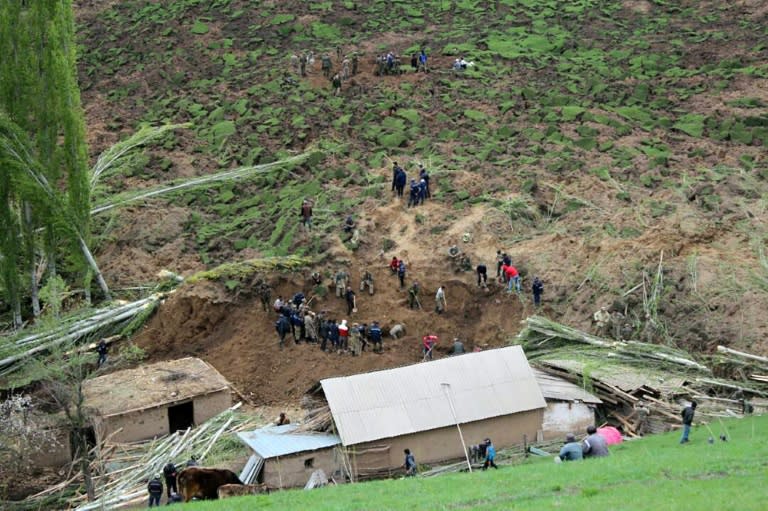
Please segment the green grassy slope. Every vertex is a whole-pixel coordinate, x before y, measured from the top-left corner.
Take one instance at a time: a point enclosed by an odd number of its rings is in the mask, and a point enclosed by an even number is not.
[[[169,137],[164,149],[136,171],[136,178],[161,178],[178,171],[180,152],[197,171],[269,161],[315,142],[325,149],[328,160],[314,162],[298,182],[283,174],[262,180],[255,187],[226,185],[194,194],[181,203],[197,210],[190,220],[191,244],[206,262],[221,262],[247,247],[280,256],[295,248],[293,224],[280,223],[283,210],[297,207],[304,195],[311,195],[332,212],[342,212],[363,196],[380,196],[387,184],[370,170],[389,167],[388,158],[416,158],[449,175],[466,170],[474,176],[469,183],[442,179],[438,197],[454,204],[485,203],[506,213],[520,230],[499,235],[512,238],[529,237],[526,227],[545,230],[553,220],[593,220],[573,227],[580,235],[624,239],[638,238],[652,223],[686,205],[687,189],[697,186],[696,209],[704,217],[724,214],[725,193],[754,198],[768,172],[755,146],[768,143],[766,103],[750,85],[767,76],[764,24],[744,7],[707,2],[531,1],[316,2],[233,0],[123,1],[80,12],[81,78],[86,102],[96,103],[104,141],[131,130],[138,122],[193,122],[193,133]],[[316,69],[309,78],[285,83],[290,54],[311,50],[331,54],[337,67],[336,47],[345,53],[360,52],[366,92],[335,95]],[[370,74],[374,55],[393,50],[406,56],[424,46],[429,50],[433,72],[425,79],[374,78]],[[460,55],[478,64],[459,77],[449,72],[451,60]],[[717,184],[735,174],[747,182],[728,193]],[[599,201],[580,196],[588,187],[612,189]],[[585,182],[578,194],[562,189],[575,178]],[[607,218],[597,214],[623,207],[632,213]],[[549,218],[531,226],[540,209]],[[518,192],[513,202],[504,201],[510,191]],[[633,4],[648,4],[649,10],[632,9]],[[553,194],[542,183],[555,186]]]
[[[334,487],[312,491],[289,491],[268,496],[248,497],[218,502],[196,503],[188,507],[192,510],[212,510],[289,509],[318,511],[411,509],[416,510],[453,509],[496,510],[518,509],[523,510],[559,509],[580,510],[761,510],[766,508],[765,498],[768,494],[765,486],[768,426],[768,416],[724,422],[731,436],[728,442],[707,443],[708,431],[705,426],[697,426],[692,433],[692,443],[684,446],[678,445],[678,432],[625,443],[613,448],[609,458],[556,465],[549,459],[532,459],[519,466],[507,466],[495,471],[455,474],[435,478],[390,480]],[[718,435],[721,427],[715,422],[714,431]]]

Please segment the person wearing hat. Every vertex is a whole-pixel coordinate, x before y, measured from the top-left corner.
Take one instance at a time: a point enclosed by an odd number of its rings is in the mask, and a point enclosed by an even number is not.
[[[564,445],[559,452],[559,458],[563,461],[574,461],[583,459],[582,445],[576,441],[575,435],[569,432],[566,436]]]
[[[593,314],[593,318],[596,328],[596,332],[598,336],[605,336],[611,317],[606,307],[602,307],[597,311]]]

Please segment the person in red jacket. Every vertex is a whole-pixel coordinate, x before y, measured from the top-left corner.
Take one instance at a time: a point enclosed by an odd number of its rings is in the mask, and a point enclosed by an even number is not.
[[[347,324],[347,320],[345,318],[338,327],[339,331],[339,347],[338,345],[339,350],[344,349],[342,350],[347,350],[349,345],[348,342],[349,332],[349,328]]]
[[[508,265],[510,266],[505,265],[503,268],[508,281],[508,287],[507,291],[511,293],[513,285],[514,285],[517,292],[520,293],[521,291],[520,277],[517,270],[514,266]]]
[[[389,265],[390,270],[393,274],[397,274],[399,266],[399,261],[396,256],[393,256],[393,257]]]
[[[423,346],[424,360],[433,360],[433,355],[432,357],[434,347],[438,341],[438,336],[431,334],[422,337]]]

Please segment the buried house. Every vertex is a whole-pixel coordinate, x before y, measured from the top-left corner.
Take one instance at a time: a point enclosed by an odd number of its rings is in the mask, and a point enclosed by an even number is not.
[[[334,434],[300,431],[300,426],[293,424],[279,426],[271,426],[252,431],[239,432],[238,437],[254,453],[239,477],[244,483],[265,483],[270,487],[279,489],[304,486],[316,471],[321,470],[327,476],[341,478],[337,474],[344,473],[344,465],[343,454],[338,447],[341,443],[340,438]]]
[[[229,382],[214,368],[198,358],[190,357],[140,366],[133,369],[118,371],[88,380],[84,384],[85,406],[94,412],[92,421],[97,439],[109,438],[111,442],[122,443],[145,440],[175,432],[201,423],[225,410],[231,406]]]
[[[545,441],[559,439],[563,439],[568,433],[579,434],[584,432],[588,426],[595,424],[595,410],[598,405],[603,404],[601,400],[575,384],[535,368],[534,373],[547,405],[543,415],[543,421],[541,431],[542,435],[540,439]]]
[[[403,449],[410,448],[419,463],[433,463],[462,458],[465,452],[456,428],[459,423],[467,444],[476,444],[489,437],[499,449],[535,440],[539,434],[546,403],[532,370],[520,346],[502,348],[385,370],[343,377],[325,379],[312,389],[327,401],[332,419],[332,426],[340,438],[347,457],[347,463],[353,479],[387,475],[403,464]]]

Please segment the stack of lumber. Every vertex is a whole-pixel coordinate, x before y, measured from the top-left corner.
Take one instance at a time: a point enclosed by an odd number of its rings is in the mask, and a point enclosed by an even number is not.
[[[768,358],[757,356],[720,347],[718,358],[712,358],[709,362],[722,365],[725,359],[732,366],[740,362],[753,370],[764,368],[766,377],[752,373],[748,379],[724,379],[713,376],[709,367],[684,351],[671,347],[633,341],[616,341],[597,337],[534,315],[526,320],[527,326],[518,336],[518,343],[522,345],[531,363],[546,372],[585,388],[603,401],[602,411],[608,421],[621,428],[626,435],[633,436],[666,431],[680,426],[680,409],[690,400],[698,401],[697,417],[702,420],[738,416],[748,411],[747,400],[753,405],[756,398],[768,396],[768,390],[760,386],[768,382]]]
[[[322,406],[309,410],[306,414],[302,423],[297,427],[296,432],[328,432],[333,430],[333,418],[329,406],[327,405]]]
[[[172,461],[179,469],[183,468],[193,454],[203,466],[212,448],[220,441],[241,431],[257,427],[260,423],[252,417],[236,412],[242,404],[238,404],[194,428],[189,428],[185,431],[147,442],[124,444],[111,444],[108,439],[93,449],[98,451],[91,466],[96,494],[96,500],[88,502],[85,493],[78,493],[69,501],[72,508],[82,511],[98,509],[111,509],[126,506],[132,506],[145,501],[147,481],[157,475],[161,475],[163,466]],[[67,481],[30,498],[29,500],[40,500],[51,494],[60,491],[81,479],[80,473],[73,473],[74,477]]]

